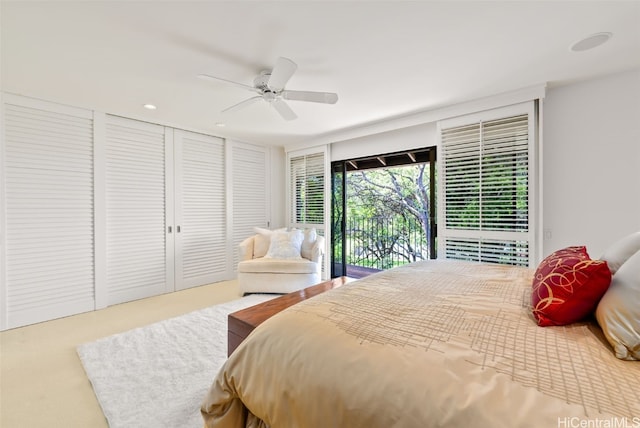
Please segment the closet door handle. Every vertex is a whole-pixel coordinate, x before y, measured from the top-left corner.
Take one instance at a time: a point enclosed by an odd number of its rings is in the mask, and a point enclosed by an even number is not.
[[[181,232],[181,226],[179,225],[177,226],[176,227],[176,232],[179,233]]]
[[[168,233],[172,233],[172,226],[168,226]]]

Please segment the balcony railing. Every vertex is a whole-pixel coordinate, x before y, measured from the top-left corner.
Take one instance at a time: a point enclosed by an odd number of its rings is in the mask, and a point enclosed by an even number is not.
[[[374,217],[372,218],[348,218],[346,226],[346,247],[347,275],[357,277],[366,276],[367,272],[371,273],[380,270],[384,270],[416,261],[429,258],[429,252],[428,239],[421,223],[412,217],[395,219]]]

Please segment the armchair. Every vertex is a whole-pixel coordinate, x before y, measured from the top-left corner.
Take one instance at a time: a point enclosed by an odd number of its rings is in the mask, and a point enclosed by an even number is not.
[[[263,229],[258,229],[258,233],[246,239],[239,244],[239,262],[237,267],[239,288],[242,294],[253,293],[289,293],[319,283],[321,279],[321,269],[324,250],[324,237],[317,235],[315,229],[287,231],[283,230],[271,231]]]

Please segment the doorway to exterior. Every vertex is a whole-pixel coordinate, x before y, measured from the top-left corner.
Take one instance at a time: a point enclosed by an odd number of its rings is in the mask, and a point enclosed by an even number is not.
[[[360,278],[376,272],[420,260],[436,258],[436,175],[435,171],[436,147],[419,149],[347,160],[332,162],[332,235],[331,277],[344,276]]]

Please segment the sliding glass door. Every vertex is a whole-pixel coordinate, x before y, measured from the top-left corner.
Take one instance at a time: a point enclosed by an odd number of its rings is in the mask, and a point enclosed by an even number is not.
[[[331,166],[332,176],[332,247],[331,258],[332,276],[362,277],[372,273],[419,260],[436,258],[436,244],[435,169],[436,147],[422,149],[333,162]]]
[[[345,196],[346,178],[346,161],[338,161],[332,163],[331,167],[332,175],[331,179],[332,187],[332,193],[331,238],[331,277],[346,276],[346,253],[344,250],[344,243],[346,240],[345,228],[346,222],[346,200]]]

